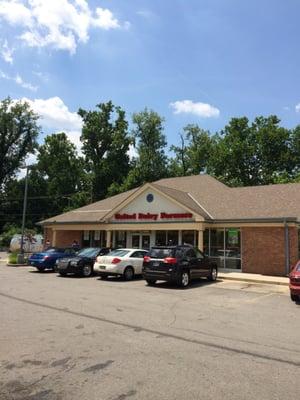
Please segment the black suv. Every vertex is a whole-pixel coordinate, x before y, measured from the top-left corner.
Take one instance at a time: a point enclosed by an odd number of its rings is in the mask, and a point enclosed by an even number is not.
[[[111,250],[108,248],[87,248],[80,250],[77,254],[72,257],[62,258],[57,261],[56,266],[56,270],[61,276],[65,276],[69,273],[79,275],[86,277],[92,276],[93,272],[93,266],[95,262],[97,256],[101,256],[106,254]]]
[[[152,247],[148,255],[144,257],[143,268],[143,276],[149,285],[154,285],[157,280],[167,281],[176,283],[179,287],[187,287],[192,279],[204,277],[211,281],[215,281],[217,278],[218,269],[216,264],[210,260],[198,249],[188,245],[179,245],[175,246],[158,246]]]

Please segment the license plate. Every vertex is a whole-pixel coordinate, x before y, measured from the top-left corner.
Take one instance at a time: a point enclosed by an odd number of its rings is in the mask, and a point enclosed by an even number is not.
[[[153,266],[156,267],[158,267],[160,263],[157,261],[155,262],[153,262]]]
[[[100,267],[98,268],[105,270],[106,268],[106,266],[100,265]]]

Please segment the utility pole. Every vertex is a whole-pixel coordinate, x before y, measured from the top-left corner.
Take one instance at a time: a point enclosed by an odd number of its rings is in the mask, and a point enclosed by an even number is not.
[[[27,204],[28,184],[28,172],[31,165],[26,166],[23,168],[26,168],[25,185],[24,195],[23,206],[22,222],[21,239],[20,253],[18,256],[17,264],[23,264],[24,262],[24,236],[25,226],[26,214]]]

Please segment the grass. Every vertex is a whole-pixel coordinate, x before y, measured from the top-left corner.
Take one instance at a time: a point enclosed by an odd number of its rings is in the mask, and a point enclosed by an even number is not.
[[[8,259],[8,263],[11,264],[17,264],[18,254],[20,253],[14,252],[12,253],[10,253]],[[28,258],[25,254],[24,259],[24,264],[27,264]]]

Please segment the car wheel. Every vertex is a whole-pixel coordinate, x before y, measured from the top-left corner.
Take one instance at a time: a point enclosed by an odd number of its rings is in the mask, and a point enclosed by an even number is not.
[[[82,271],[82,275],[85,277],[90,277],[92,274],[93,270],[91,265],[86,264],[86,265],[83,266]]]
[[[59,275],[64,277],[65,276],[68,274],[65,272],[59,271]]]
[[[106,275],[100,275],[100,278],[103,280],[105,280],[109,277]]]
[[[185,288],[189,285],[190,281],[190,276],[188,272],[187,271],[183,271],[180,275],[179,283],[178,281],[180,287]]]
[[[298,299],[298,296],[291,293],[290,292],[290,297],[292,301],[298,301],[299,297]]]
[[[124,280],[128,281],[133,279],[134,277],[134,271],[132,267],[126,267],[126,268],[123,274]]]
[[[150,286],[151,286],[155,285],[156,281],[157,280],[151,279],[146,279],[147,284]]]
[[[214,266],[213,266],[210,271],[210,273],[208,277],[208,280],[211,281],[215,281],[217,280],[217,276],[218,272],[216,267]]]
[[[40,266],[39,266],[37,267],[36,267],[39,272],[44,272],[45,270],[45,268]]]

